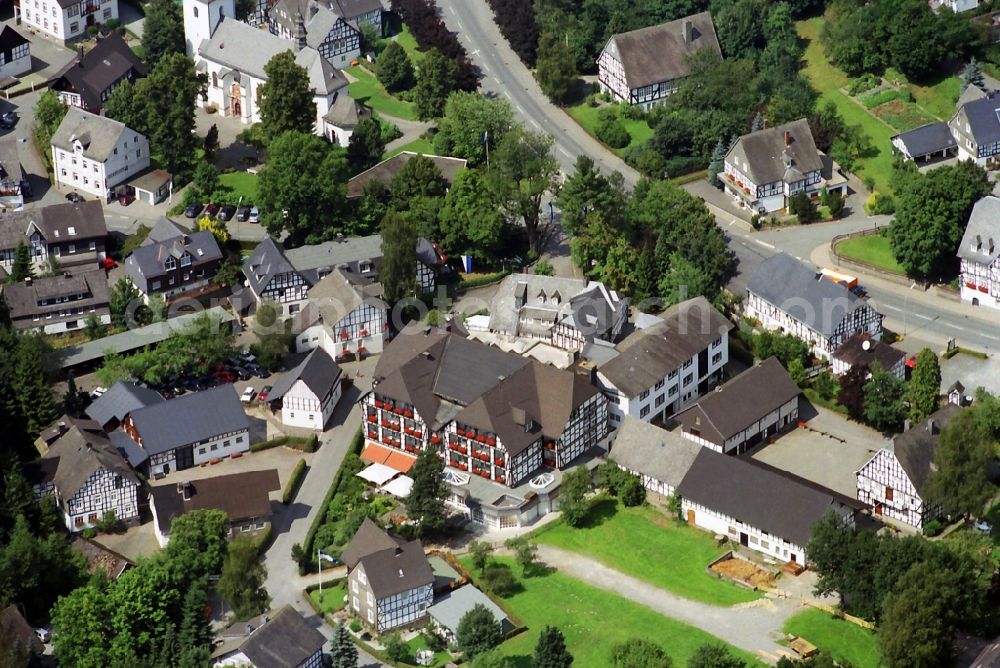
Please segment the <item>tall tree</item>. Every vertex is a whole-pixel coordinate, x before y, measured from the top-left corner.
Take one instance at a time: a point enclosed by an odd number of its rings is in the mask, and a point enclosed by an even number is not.
[[[498,144],[514,125],[513,110],[504,97],[488,98],[476,92],[455,91],[449,95],[445,106],[444,115],[439,122],[439,133],[434,142],[437,148],[439,136],[445,150],[439,154],[466,158],[471,166],[485,166],[487,151],[495,151]]]
[[[444,204],[439,215],[440,234],[437,239],[441,245],[448,256],[472,255],[477,262],[489,265],[495,264],[500,258],[507,230],[506,221],[494,204],[481,172],[477,170],[461,170],[456,175],[452,185],[445,197]]]
[[[416,287],[416,279],[415,275],[417,234],[412,224],[406,217],[394,210],[390,210],[382,220],[381,227],[383,259],[379,269],[379,281],[383,284],[384,296],[388,304],[393,305],[403,299],[414,295]]]
[[[447,189],[447,183],[438,167],[431,159],[421,155],[417,155],[404,163],[402,167],[392,178],[389,185],[390,197],[389,206],[398,211],[405,211],[412,207],[413,200],[423,197],[443,198]]]
[[[130,313],[134,313],[135,308],[141,295],[136,287],[126,278],[122,276],[112,287],[109,302],[109,306],[112,326],[119,329],[135,324],[130,321]]]
[[[869,371],[867,365],[854,365],[840,378],[840,389],[836,400],[847,409],[849,415],[852,419],[859,420],[863,419],[865,412],[865,394],[864,389]]]
[[[471,660],[497,646],[503,641],[503,634],[501,624],[494,616],[493,612],[483,604],[477,604],[462,616],[456,630],[456,637],[457,645],[467,660]]]
[[[177,517],[171,524],[170,540],[165,550],[166,555],[180,578],[190,581],[219,574],[227,551],[226,537],[229,518],[221,510],[196,510]]]
[[[909,416],[914,422],[921,421],[938,408],[941,380],[941,372],[937,356],[932,350],[925,348],[918,354],[908,388],[907,397],[909,404]]]
[[[651,641],[644,638],[633,638],[629,640],[617,643],[611,649],[611,668],[673,668],[673,663],[668,654],[658,645]]]
[[[410,474],[413,479],[413,484],[406,503],[410,518],[418,521],[421,535],[430,535],[442,529],[446,522],[444,500],[448,492],[443,479],[444,465],[443,459],[430,449],[425,449],[418,456]],[[410,264],[411,273],[414,265]]]
[[[468,548],[471,560],[474,567],[482,574],[494,549],[490,543],[482,540],[474,540],[469,543]]]
[[[414,99],[417,115],[422,119],[432,119],[440,117],[443,113],[448,96],[455,87],[455,80],[456,70],[455,63],[436,49],[432,49],[422,58],[414,92]]]
[[[197,191],[197,195],[203,201],[211,201],[212,196],[220,188],[220,181],[218,171],[212,163],[204,161],[199,163],[194,173],[192,184],[192,188]]]
[[[60,102],[54,90],[46,90],[41,96],[35,106],[34,115],[35,122],[33,131],[39,146],[49,146],[51,139],[67,112],[68,107]]]
[[[994,438],[975,417],[974,411],[966,409],[953,418],[941,434],[938,445],[934,453],[934,465],[928,480],[929,496],[948,514],[967,514],[973,517],[982,517],[985,504],[998,490],[991,481],[988,472],[995,459],[993,447]]]
[[[264,67],[266,81],[257,88],[258,103],[264,135],[270,141],[287,132],[296,132],[310,134],[314,132],[317,112],[308,72],[296,63],[294,54],[289,50],[273,56]]]
[[[14,260],[9,273],[7,282],[12,284],[23,282],[26,278],[35,276],[32,265],[28,247],[23,241],[19,241],[15,249]]]
[[[238,538],[230,542],[218,584],[219,591],[232,607],[238,620],[265,612],[269,608],[270,598],[264,586],[267,574],[264,566],[260,561],[256,542],[248,539]]]
[[[183,53],[185,49],[185,42],[183,20],[181,6],[171,0],[154,0],[146,6],[143,26],[142,45],[146,62],[149,67],[154,67],[165,55],[173,53]]]
[[[401,45],[395,41],[391,41],[377,58],[376,69],[378,79],[389,92],[395,92],[407,90],[413,86],[414,76],[414,69],[409,57]]]
[[[576,527],[581,526],[589,511],[590,506],[587,497],[592,488],[592,482],[591,473],[584,467],[578,467],[565,475],[561,486],[560,497],[560,508],[564,521],[571,526]]]
[[[876,428],[883,431],[898,431],[902,426],[906,413],[904,398],[906,390],[904,383],[893,374],[885,370],[876,361],[871,368],[871,376],[863,387],[865,419]]]
[[[535,75],[541,89],[548,97],[557,102],[567,102],[572,96],[577,79],[575,59],[563,34],[551,32],[544,32],[539,42]]]
[[[358,648],[352,641],[346,626],[342,622],[337,624],[332,641],[331,653],[332,664],[331,668],[358,668]]]
[[[103,107],[104,114],[108,117],[118,121],[144,135],[149,135],[149,120],[147,110],[146,101],[133,81],[125,80],[116,86]]]
[[[20,403],[21,414],[25,417],[28,432],[38,434],[42,429],[52,423],[58,415],[52,393],[46,381],[43,359],[47,347],[42,337],[38,335],[22,334],[18,340],[14,378],[14,383]]]
[[[213,632],[205,613],[209,606],[207,578],[194,582],[185,592],[182,607],[182,618],[177,637],[179,649],[177,657],[177,668],[202,668],[210,663],[213,636]]]
[[[577,234],[588,213],[597,211],[614,226],[619,226],[624,218],[626,199],[622,180],[617,172],[610,177],[604,176],[596,167],[591,157],[582,154],[576,157],[573,173],[568,176],[560,188],[555,200],[561,212],[561,223],[564,230],[571,235]]]
[[[523,222],[531,248],[538,252],[543,250],[549,235],[549,224],[541,218],[541,198],[548,192],[553,193],[557,191],[559,183],[559,165],[550,151],[554,141],[550,136],[517,128],[506,135],[493,154],[489,179],[490,186],[511,223]]]
[[[712,185],[718,187],[721,183],[719,175],[724,169],[724,160],[727,152],[727,148],[723,140],[720,137],[712,154],[711,160],[708,167],[708,178]]]
[[[961,79],[960,94],[965,92],[966,89],[971,85],[985,91],[985,80],[982,68],[974,56],[967,65],[962,69]]]
[[[174,175],[175,180],[186,180],[192,175],[200,141],[195,132],[194,115],[197,97],[203,93],[206,84],[205,77],[196,72],[192,59],[180,53],[170,53],[163,56],[144,79],[138,80],[136,93],[137,97],[145,100],[150,137],[151,149],[160,159],[160,164]]]
[[[531,67],[536,64],[536,50],[539,39],[539,28],[535,19],[535,9],[532,3],[520,2],[516,0],[489,0],[489,4],[493,12],[500,30],[522,62]]]
[[[886,602],[886,612],[878,633],[882,656],[888,668],[933,668],[950,664],[954,631],[959,620],[962,608],[959,602],[959,589],[961,585],[954,576],[930,563],[921,563],[910,568],[900,580]]]
[[[359,120],[355,127],[349,140],[346,154],[352,173],[359,173],[370,168],[379,162],[385,149],[385,143],[382,138],[381,128],[378,121],[369,116]]]
[[[533,664],[534,668],[569,668],[573,662],[573,657],[566,648],[564,636],[558,628],[546,625],[542,630],[534,652]]]
[[[346,206],[346,184],[348,172],[345,150],[309,133],[288,132],[272,140],[268,147],[268,159],[259,176],[258,187],[258,199],[262,212],[262,223],[272,236],[278,236],[283,230],[288,232],[291,244],[298,245],[313,237],[320,239],[331,237],[339,228],[331,222],[339,220]]]

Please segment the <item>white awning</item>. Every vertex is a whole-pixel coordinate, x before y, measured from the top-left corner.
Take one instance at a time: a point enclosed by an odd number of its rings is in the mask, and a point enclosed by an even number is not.
[[[413,485],[413,479],[405,475],[401,475],[379,489],[379,490],[402,499],[408,498]]]
[[[380,486],[389,481],[396,476],[399,475],[399,471],[380,463],[374,463],[355,475],[371,483],[376,486]]]

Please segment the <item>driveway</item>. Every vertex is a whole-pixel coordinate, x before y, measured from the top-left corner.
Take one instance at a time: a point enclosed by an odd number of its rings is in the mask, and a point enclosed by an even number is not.
[[[725,608],[689,600],[622,573],[588,557],[541,544],[538,553],[540,561],[555,568],[564,574],[647,607],[665,616],[681,621],[713,635],[730,644],[774,662],[779,652],[788,651],[775,641],[782,636],[782,629],[786,620],[800,610],[801,606],[788,600],[766,598],[757,603]]]

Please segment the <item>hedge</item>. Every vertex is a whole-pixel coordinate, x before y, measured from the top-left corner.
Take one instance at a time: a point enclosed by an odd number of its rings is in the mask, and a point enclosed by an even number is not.
[[[329,503],[335,495],[340,485],[342,474],[343,465],[349,454],[360,454],[364,441],[362,428],[360,424],[352,439],[350,446],[335,475],[328,491],[319,507],[320,511],[314,519],[306,535],[303,545],[306,554],[311,555],[316,532],[323,523]]]
[[[470,279],[463,278],[457,285],[457,290],[462,290],[489,285],[498,282],[513,272],[510,270],[503,270],[503,271],[485,275]]]
[[[282,503],[286,505],[290,503],[294,498],[303,479],[306,471],[306,464],[305,459],[300,458],[293,469],[284,489],[282,499]]]
[[[315,434],[307,437],[283,436],[255,444],[250,447],[250,452],[257,452],[281,446],[285,446],[307,453],[311,453],[315,452],[318,446],[318,438]]]

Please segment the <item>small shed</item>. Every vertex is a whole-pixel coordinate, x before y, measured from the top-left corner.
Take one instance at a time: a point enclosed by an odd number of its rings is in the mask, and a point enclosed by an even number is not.
[[[137,199],[147,204],[154,205],[162,201],[171,193],[172,175],[165,171],[153,169],[146,172],[132,180],[129,184],[134,190]]]
[[[483,605],[492,613],[495,619],[500,625],[505,636],[513,629],[514,625],[503,610],[480,590],[471,584],[468,584],[440,597],[428,610],[428,614],[431,618],[438,633],[449,642],[456,642],[456,634],[458,626],[463,616],[477,605]]]

